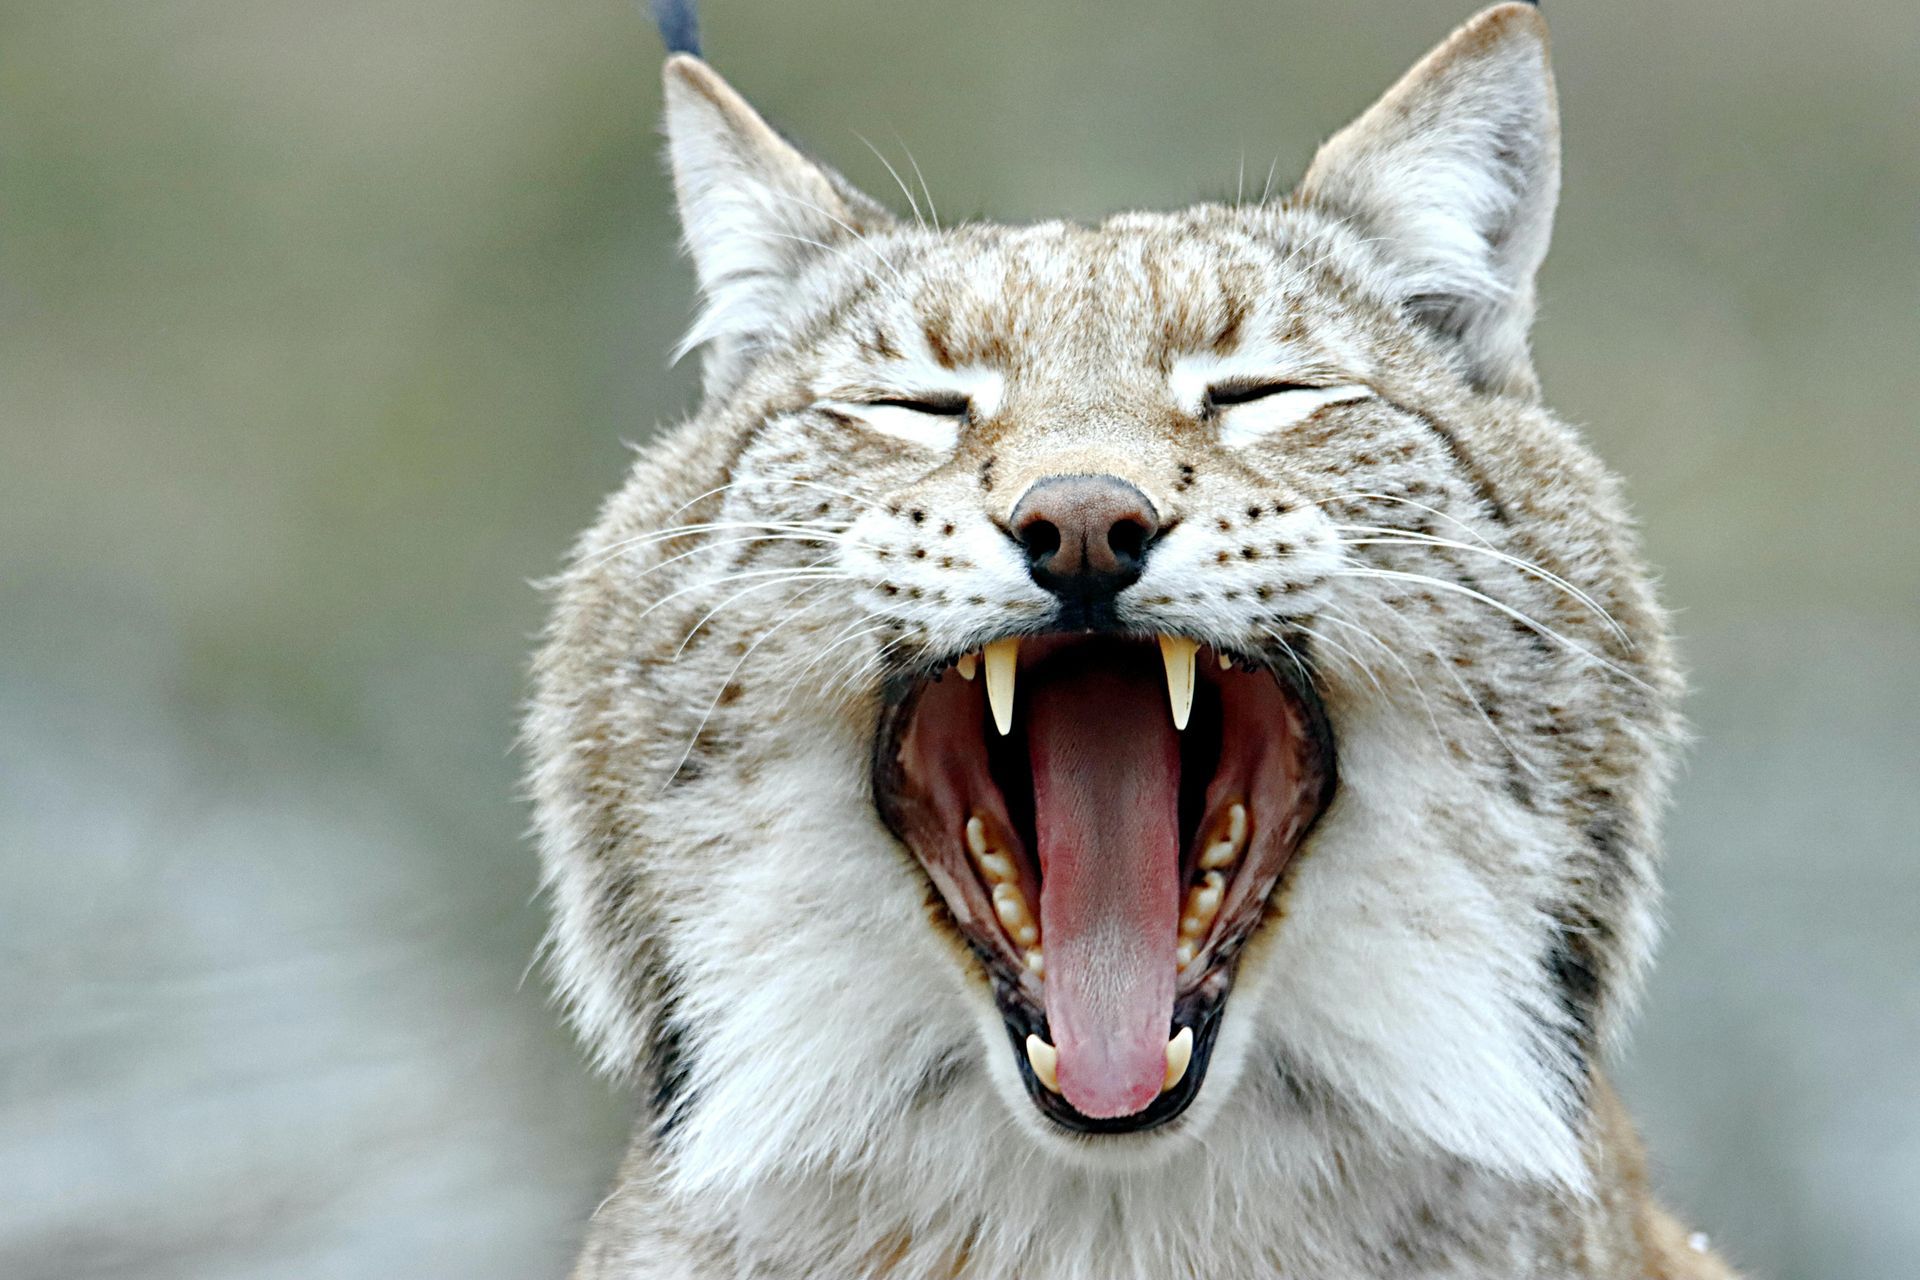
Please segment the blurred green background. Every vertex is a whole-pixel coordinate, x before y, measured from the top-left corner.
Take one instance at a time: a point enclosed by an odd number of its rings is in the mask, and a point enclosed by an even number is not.
[[[526,967],[543,924],[510,745],[544,576],[655,426],[689,409],[695,380],[664,357],[693,305],[657,160],[657,41],[626,0],[5,0],[0,15],[0,1274],[9,1277],[559,1277],[626,1137],[628,1102],[587,1075]],[[1862,0],[1839,11],[1776,0],[1551,5],[1568,141],[1565,196],[1536,339],[1550,397],[1628,477],[1695,673],[1698,744],[1670,826],[1670,935],[1623,1078],[1671,1200],[1757,1277],[1880,1280],[1920,1273],[1920,520],[1920,107],[1920,13],[1910,0]],[[1469,0],[1061,5],[710,0],[706,39],[715,63],[774,118],[883,196],[892,183],[859,134],[900,162],[911,146],[944,215],[1020,218],[1178,204],[1296,175],[1316,145],[1469,11]]]

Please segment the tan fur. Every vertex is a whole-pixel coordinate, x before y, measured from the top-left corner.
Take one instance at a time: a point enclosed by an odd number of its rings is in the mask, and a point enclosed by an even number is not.
[[[698,415],[647,447],[560,579],[527,727],[558,987],[600,1066],[640,1087],[648,1110],[613,1193],[596,1214],[577,1277],[1394,1276],[1711,1280],[1729,1275],[1648,1198],[1636,1137],[1600,1072],[1649,961],[1655,928],[1657,823],[1677,738],[1679,678],[1615,480],[1540,402],[1525,337],[1557,182],[1557,126],[1538,13],[1509,3],[1473,20],[1323,151],[1295,194],[1268,204],[1119,216],[1099,225],[931,227],[895,219],[775,135],[705,64],[681,56],[667,66],[670,155],[710,311],[700,324],[710,394]],[[1242,966],[1216,1066],[1192,1112],[1161,1133],[1097,1147],[1050,1134],[1017,1090],[982,982],[919,866],[875,818],[865,769],[887,680],[1045,621],[1051,602],[1026,580],[1000,526],[1031,480],[1075,470],[1120,475],[1148,494],[1171,528],[1122,614],[1138,633],[1176,632],[1308,662],[1339,742],[1342,786]],[[1372,393],[1230,445],[1227,428],[1170,391],[1196,362],[1270,357],[1291,380],[1363,384]],[[949,445],[916,418],[898,435],[861,419],[860,401],[933,376],[988,388]]]

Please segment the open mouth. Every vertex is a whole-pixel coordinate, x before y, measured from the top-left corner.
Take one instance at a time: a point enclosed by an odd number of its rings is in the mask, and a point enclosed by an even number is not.
[[[875,800],[883,820],[914,852],[989,977],[1028,1093],[1042,1113],[1066,1129],[1089,1133],[1126,1133],[1165,1124],[1190,1106],[1204,1080],[1240,950],[1256,927],[1293,853],[1332,795],[1335,778],[1332,737],[1313,687],[1297,673],[1217,652],[1186,638],[1056,634],[1001,640],[897,686],[881,717],[874,766]]]

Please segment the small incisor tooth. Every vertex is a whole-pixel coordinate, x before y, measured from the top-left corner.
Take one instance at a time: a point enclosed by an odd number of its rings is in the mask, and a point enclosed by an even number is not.
[[[965,838],[969,852],[977,859],[982,857],[990,852],[985,836],[984,822],[977,815],[968,819],[965,828]]]
[[[1163,1093],[1173,1088],[1184,1078],[1191,1061],[1193,1045],[1193,1033],[1191,1027],[1183,1027],[1166,1045],[1166,1069],[1162,1089]],[[1031,1037],[1028,1050],[1031,1056]]]
[[[1018,637],[1009,637],[989,643],[984,649],[985,673],[988,699],[995,725],[1000,735],[1004,736],[1010,733],[1013,720],[1015,683],[1020,643]]]
[[[1184,969],[1192,963],[1196,954],[1196,943],[1190,939],[1183,938],[1176,948],[1176,964],[1179,969]]]
[[[954,665],[957,672],[963,680],[972,681],[976,676],[978,661],[978,655],[970,652],[957,659]]]
[[[1161,635],[1158,639],[1164,662],[1172,715],[1176,730],[1186,729],[1190,717],[1195,681],[1195,664],[1198,642],[1188,637]]]
[[[1024,962],[1027,969],[1037,977],[1044,978],[1045,974],[1044,956],[1041,950],[1037,949],[1027,950],[1024,956]]]
[[[1233,658],[1228,654],[1220,651],[1217,655],[1219,667],[1223,670],[1227,670],[1232,669],[1234,662]]]
[[[1050,1092],[1059,1093],[1057,1074],[1058,1050],[1036,1034],[1029,1034],[1024,1043],[1029,1064],[1036,1078]]]

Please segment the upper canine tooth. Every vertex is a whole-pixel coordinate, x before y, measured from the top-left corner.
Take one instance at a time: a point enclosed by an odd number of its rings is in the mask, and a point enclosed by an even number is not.
[[[1160,635],[1159,642],[1165,667],[1173,720],[1177,729],[1184,730],[1190,717],[1195,679],[1195,658],[1199,642],[1186,637]]]
[[[1182,1080],[1190,1064],[1193,1046],[1193,1033],[1191,1027],[1184,1027],[1167,1043],[1166,1050],[1167,1065],[1161,1092],[1169,1091]],[[1031,1039],[1028,1049],[1031,1055]]]
[[[988,699],[997,730],[1003,737],[1010,732],[1013,718],[1015,681],[1020,643],[1018,637],[1009,637],[989,643],[984,650]]]
[[[1029,1064],[1039,1082],[1051,1092],[1059,1093],[1057,1076],[1058,1050],[1036,1034],[1029,1034],[1024,1044]]]
[[[954,664],[957,672],[963,680],[972,681],[977,673],[978,655],[970,652],[961,656]]]

